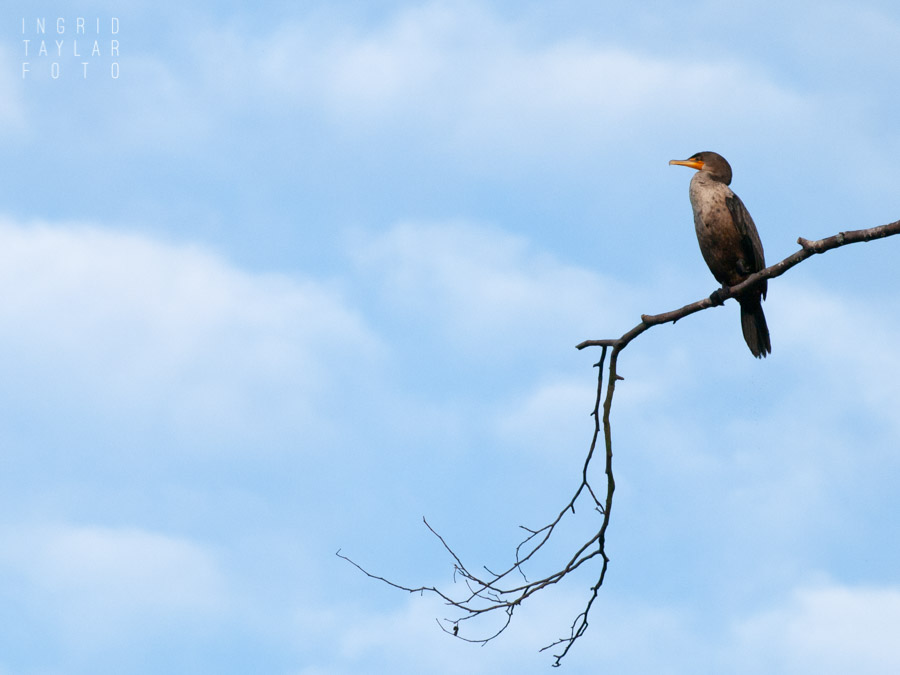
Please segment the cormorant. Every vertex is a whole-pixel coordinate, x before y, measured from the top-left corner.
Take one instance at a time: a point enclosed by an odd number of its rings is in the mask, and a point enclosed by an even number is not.
[[[693,211],[696,233],[702,255],[714,277],[725,286],[733,286],[766,267],[762,244],[754,222],[742,201],[729,187],[732,177],[731,166],[722,156],[714,152],[698,152],[685,160],[671,160],[668,164],[686,166],[697,170],[690,183],[689,196]],[[741,322],[744,339],[755,357],[760,358],[771,352],[770,338],[761,302],[766,295],[767,285],[765,280],[736,297],[741,309]]]

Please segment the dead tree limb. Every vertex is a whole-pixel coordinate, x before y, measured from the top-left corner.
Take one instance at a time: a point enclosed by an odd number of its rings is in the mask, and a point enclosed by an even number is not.
[[[765,279],[775,278],[815,254],[820,254],[848,244],[871,241],[900,233],[900,220],[884,225],[866,229],[843,232],[820,240],[811,241],[801,237],[797,239],[801,249],[775,264],[751,275],[741,283],[731,287],[724,287],[714,293],[723,301],[736,295]],[[593,346],[619,347],[620,351],[632,340],[649,328],[655,325],[676,321],[689,315],[716,305],[713,298],[709,297],[686,305],[678,309],[655,315],[641,315],[641,323],[617,339],[586,340],[576,346],[579,350]]]
[[[372,573],[339,551],[337,555],[371,578],[410,593],[433,593],[459,614],[455,617],[437,621],[441,629],[463,641],[485,644],[499,636],[510,624],[515,610],[536,593],[559,582],[595,558],[600,558],[600,568],[585,607],[574,619],[567,635],[543,647],[540,651],[559,648],[552,666],[559,666],[574,644],[587,630],[591,610],[606,576],[609,560],[605,547],[615,488],[610,415],[617,381],[622,379],[617,372],[618,355],[634,339],[653,326],[672,322],[721,303],[763,280],[777,277],[809,257],[846,245],[900,234],[900,220],[880,227],[845,232],[815,241],[799,238],[800,249],[786,258],[750,276],[740,284],[719,289],[712,296],[661,314],[641,316],[641,322],[618,338],[582,341],[576,348],[601,347],[596,396],[593,410],[594,428],[591,443],[581,470],[581,481],[570,499],[551,522],[539,528],[520,526],[527,534],[516,547],[514,561],[502,571],[493,572],[484,567],[484,574],[467,566],[442,536],[425,520],[426,527],[439,541],[453,561],[454,579],[459,578],[466,587],[466,592],[452,595],[433,586],[416,587],[399,584]],[[600,518],[597,531],[571,554],[551,567],[556,571],[529,582],[526,566],[534,561],[567,515],[575,515],[576,502],[585,501]],[[589,470],[597,448],[602,428],[605,453],[606,492],[600,498],[591,485]],[[463,622],[489,615],[501,616],[498,627],[480,636],[471,636],[460,630]],[[604,395],[604,365],[608,355],[609,361]]]

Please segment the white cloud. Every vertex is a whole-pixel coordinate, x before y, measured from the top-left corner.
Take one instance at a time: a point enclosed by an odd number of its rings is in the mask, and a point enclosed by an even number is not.
[[[254,274],[239,270],[209,251],[197,247],[161,243],[142,236],[83,226],[20,225],[7,221],[0,224],[0,343],[7,354],[17,354],[0,390],[9,399],[33,401],[35,409],[80,410],[86,421],[96,418],[166,429],[201,441],[252,438],[289,429],[311,431],[322,421],[319,403],[334,392],[351,367],[343,365],[347,349],[375,356],[378,344],[357,313],[348,308],[338,293],[322,284],[270,274]]]
[[[48,590],[91,594],[100,605],[137,606],[212,609],[221,605],[222,578],[213,556],[199,546],[189,541],[134,529],[120,529],[89,527],[73,527],[50,531],[39,547],[31,572]]]
[[[395,609],[382,612],[364,612],[348,607],[339,615],[325,613],[318,616],[317,633],[334,645],[329,651],[328,672],[356,672],[365,664],[365,670],[383,672],[424,672],[445,674],[490,673],[513,670],[520,673],[538,673],[546,671],[552,661],[547,653],[540,654],[538,650],[556,637],[555,630],[564,631],[571,617],[563,614],[568,610],[579,611],[560,599],[538,598],[519,609],[509,630],[493,642],[483,647],[455,639],[440,630],[435,620],[454,615],[441,602],[430,596],[412,596]],[[483,637],[488,625],[496,625],[503,617],[497,616],[485,620],[478,626],[464,622],[460,628],[461,634],[472,638]]]
[[[152,632],[171,629],[183,622],[201,617],[210,618],[227,610],[229,602],[226,581],[215,555],[202,546],[189,540],[133,528],[115,528],[91,526],[53,525],[32,527],[20,526],[0,532],[3,552],[0,557],[5,577],[19,579],[20,591],[27,591],[27,606],[60,629],[68,641],[86,648],[108,645],[124,637],[135,638],[133,631]]]
[[[762,609],[716,607],[703,614],[698,607],[643,604],[639,598],[623,596],[607,585],[593,608],[589,632],[573,647],[563,666],[572,673],[593,673],[599,669],[625,674],[650,672],[683,675],[702,673],[756,673],[825,675],[852,672],[864,675],[894,672],[900,665],[900,648],[896,644],[894,628],[900,620],[900,591],[893,587],[854,587],[831,583],[798,586],[784,598],[765,596]],[[535,597],[518,610],[508,631],[483,648],[460,642],[441,632],[434,619],[449,615],[445,607],[428,597],[412,597],[395,610],[366,615],[347,608],[339,614],[320,615],[313,633],[334,644],[319,667],[330,672],[352,672],[364,663],[371,669],[442,673],[485,673],[514,670],[523,673],[544,673],[553,659],[538,649],[562,634],[587,599],[587,583],[584,594],[560,587]],[[461,630],[475,638],[474,626],[463,623]]]
[[[900,622],[900,590],[894,587],[854,587],[829,584],[815,587],[799,588],[781,606],[755,614],[737,623],[734,634],[739,649],[733,672],[804,673],[823,675],[853,672],[862,675],[895,672],[900,668],[900,647],[896,640],[896,627]]]

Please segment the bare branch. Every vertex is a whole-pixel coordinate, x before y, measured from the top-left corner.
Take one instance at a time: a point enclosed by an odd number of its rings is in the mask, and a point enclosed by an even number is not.
[[[724,287],[716,292],[723,301],[738,294],[765,279],[770,279],[780,276],[793,267],[812,256],[852,243],[865,242],[890,236],[900,233],[900,220],[884,225],[866,229],[843,232],[820,240],[810,241],[801,237],[797,241],[802,248],[779,262],[751,275],[741,283],[731,287]],[[655,315],[641,315],[641,323],[617,339],[586,340],[576,346],[578,350],[594,346],[623,348],[636,337],[652,326],[676,321],[689,315],[714,306],[714,302],[708,297],[674,310]]]
[[[849,244],[900,234],[900,220],[880,227],[845,232],[820,240],[797,239],[800,249],[783,260],[752,275],[736,286],[721,288],[714,293],[718,303],[707,297],[674,310],[654,315],[641,315],[641,322],[618,338],[587,340],[576,346],[579,350],[589,347],[601,347],[595,403],[591,414],[594,418],[593,436],[581,472],[581,480],[570,499],[550,523],[538,528],[519,526],[527,534],[514,549],[514,561],[504,570],[495,573],[484,566],[486,576],[473,574],[443,537],[424,519],[425,526],[438,539],[453,561],[454,581],[458,576],[464,583],[466,592],[455,598],[433,586],[409,587],[371,573],[339,551],[335,555],[345,560],[369,577],[410,593],[433,593],[460,614],[457,618],[438,620],[441,630],[464,641],[485,644],[502,634],[510,624],[515,609],[534,594],[561,581],[573,572],[598,557],[602,560],[596,581],[584,609],[573,620],[568,635],[545,646],[540,651],[563,647],[555,656],[553,666],[559,666],[574,644],[587,631],[591,610],[606,576],[609,560],[605,547],[615,488],[610,417],[616,384],[622,377],[617,374],[618,355],[631,341],[653,326],[672,322],[721,303],[763,280],[777,277],[809,257]],[[600,519],[596,532],[570,555],[554,567],[556,571],[529,582],[525,567],[536,559],[566,516],[574,516],[576,503],[586,495]],[[460,624],[464,621],[498,613],[504,617],[499,626],[485,637],[467,637],[460,634]],[[590,483],[589,471],[602,430],[605,455],[606,492],[600,499]],[[608,354],[609,362],[604,396],[604,365]]]
[[[582,480],[570,499],[551,522],[539,528],[519,527],[528,534],[515,548],[515,560],[507,569],[497,572],[486,571],[488,576],[484,577],[472,573],[445,539],[423,518],[424,525],[437,538],[453,560],[454,575],[458,575],[464,583],[468,593],[453,599],[435,587],[413,587],[397,583],[370,572],[338,550],[337,555],[361,571],[367,576],[409,593],[432,593],[460,612],[461,616],[438,623],[443,631],[465,641],[484,644],[499,636],[510,624],[515,609],[536,592],[557,583],[595,557],[602,556],[603,562],[599,577],[593,588],[594,598],[603,581],[609,560],[604,551],[605,533],[609,523],[614,485],[612,473],[609,413],[616,376],[610,379],[604,401],[603,370],[607,352],[604,347],[598,364],[598,380],[596,397],[592,415],[595,421],[592,441],[582,469]],[[575,504],[586,491],[602,519],[598,531],[582,545],[555,571],[542,577],[529,581],[524,567],[544,547],[566,515],[575,513]],[[605,432],[607,491],[604,501],[599,500],[590,485],[588,470],[597,447],[601,429]],[[460,622],[498,612],[505,616],[500,627],[485,637],[471,638],[460,634]],[[593,599],[573,623],[570,636],[558,640],[545,648],[565,644],[564,650],[556,658],[555,666],[585,629]],[[514,571],[522,581],[509,584],[508,579]],[[603,407],[602,419],[600,413],[601,403]]]

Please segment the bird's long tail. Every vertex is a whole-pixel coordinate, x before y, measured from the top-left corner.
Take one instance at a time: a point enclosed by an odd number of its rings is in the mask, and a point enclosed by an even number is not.
[[[761,303],[761,297],[757,294],[756,297],[744,298],[740,299],[742,329],[744,338],[753,355],[758,358],[764,358],[771,350],[770,336]]]

